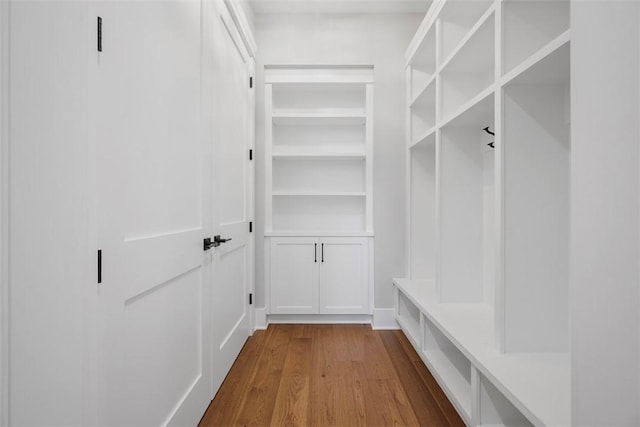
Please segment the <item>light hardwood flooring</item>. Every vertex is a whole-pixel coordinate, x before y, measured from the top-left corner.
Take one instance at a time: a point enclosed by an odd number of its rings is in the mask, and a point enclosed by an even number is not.
[[[373,331],[369,325],[270,325],[266,331],[258,331],[249,339],[201,421],[200,426],[400,426],[462,426],[463,422],[401,331]]]

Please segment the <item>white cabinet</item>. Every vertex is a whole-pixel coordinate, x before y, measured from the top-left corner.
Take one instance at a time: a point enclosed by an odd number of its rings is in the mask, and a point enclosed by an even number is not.
[[[270,314],[367,314],[369,310],[369,276],[368,272],[369,244],[368,238],[349,238],[273,237],[271,241]]]
[[[320,240],[320,261],[319,268],[320,314],[364,314],[368,312],[368,238],[362,238],[350,239],[346,238],[325,238]]]
[[[295,238],[271,238],[271,313],[280,314],[312,314],[319,312],[318,266],[317,239],[306,237],[299,237]]]

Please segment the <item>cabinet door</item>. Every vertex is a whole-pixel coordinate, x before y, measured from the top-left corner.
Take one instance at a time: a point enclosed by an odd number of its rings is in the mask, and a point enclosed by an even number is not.
[[[294,237],[296,238],[271,238],[271,273],[270,314],[318,314],[318,266],[320,262],[319,244],[316,238]]]
[[[365,314],[369,312],[368,257],[368,238],[326,238],[320,240],[319,250],[320,264],[320,314]]]

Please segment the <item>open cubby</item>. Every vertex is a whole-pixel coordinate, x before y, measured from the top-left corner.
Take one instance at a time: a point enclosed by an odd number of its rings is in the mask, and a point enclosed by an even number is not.
[[[398,293],[398,317],[397,315],[398,320],[406,331],[407,335],[414,345],[419,345],[421,339],[420,334],[421,328],[420,324],[421,320],[421,315],[419,309],[402,293]]]
[[[462,0],[460,1],[449,1],[444,5],[439,17],[440,27],[440,57],[442,61],[446,61],[470,31],[479,19],[486,11],[493,2],[490,0]]]
[[[412,143],[420,139],[428,132],[432,130],[436,124],[436,84],[434,79],[429,85],[414,101],[411,106],[411,119],[412,127],[411,126]]]
[[[491,14],[477,29],[456,55],[445,65],[441,72],[441,118],[446,120],[460,108],[494,83],[495,79],[495,23],[494,14]]]
[[[359,110],[364,113],[366,105],[366,99],[365,86],[361,84],[351,83],[284,83],[273,86],[273,107],[274,111],[302,111],[306,110],[319,111],[332,111],[335,109],[350,109]]]
[[[543,1],[537,0],[507,0],[502,3],[503,7],[503,73],[507,73],[541,48],[569,29],[570,23],[570,0]]]
[[[419,279],[435,280],[435,271],[436,211],[435,205],[436,197],[436,155],[435,140],[430,143],[424,143],[414,146],[410,151],[410,209],[411,213],[410,234],[416,237],[410,240],[410,278]]]
[[[570,46],[568,43],[513,80],[504,89],[504,296],[504,350],[508,352],[569,351],[569,317],[570,178],[569,73]]]
[[[419,96],[433,79],[436,68],[436,43],[435,28],[431,28],[419,46],[415,54],[413,63],[410,71],[411,75],[411,98],[412,100]]]
[[[488,126],[494,130],[494,103],[493,96],[489,96],[448,124],[441,132],[441,150],[440,239],[440,287],[439,294],[442,302],[468,302],[493,304],[493,242],[491,237],[494,232],[493,218],[494,188],[493,180],[495,150],[488,145],[492,141],[491,136],[482,129]]]
[[[347,193],[365,193],[365,159],[332,158],[310,159],[290,158],[281,158],[273,160],[273,194],[286,193],[334,193],[338,192]]]
[[[447,393],[458,410],[461,411],[464,419],[469,420],[471,412],[471,363],[435,325],[429,320],[425,318],[423,331],[422,348],[423,355],[427,363],[431,367],[443,388]]]
[[[273,196],[272,206],[273,214],[272,220],[274,229],[280,231],[316,232],[329,230],[337,232],[365,232],[365,197],[361,196],[336,195],[332,196],[311,195],[307,196],[301,195],[284,195],[280,196]]]
[[[498,426],[521,427],[532,427],[534,424],[529,421],[495,386],[482,375],[480,375],[480,392],[479,396],[480,418],[480,426]]]
[[[338,154],[351,153],[365,154],[365,127],[361,125],[328,126],[316,125],[301,126],[273,126],[273,155],[318,154],[318,155],[334,153]]]

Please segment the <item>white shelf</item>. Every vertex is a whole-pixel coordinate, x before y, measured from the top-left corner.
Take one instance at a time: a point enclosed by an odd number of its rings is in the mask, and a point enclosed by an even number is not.
[[[468,16],[473,17],[478,10],[484,10],[483,14],[475,21],[473,25],[452,51],[443,56],[439,70],[445,70],[453,60],[459,61],[456,57],[465,58],[465,62],[461,63],[460,67],[468,67],[472,69],[478,67],[471,59],[492,58],[492,52],[486,51],[477,51],[476,47],[482,47],[482,45],[478,45],[477,40],[481,40],[485,39],[488,28],[493,26],[489,20],[493,21],[495,9],[492,5],[489,9],[486,6],[488,2],[479,0],[470,2],[476,4],[477,9],[475,11],[469,7],[469,1],[449,1],[448,3],[452,4],[459,3],[461,8],[465,2],[469,12]],[[465,50],[469,52],[475,52],[475,55],[469,58],[470,53],[459,54]]]
[[[537,0],[507,0],[502,2],[503,28],[503,65],[502,69],[504,73],[509,73],[550,42],[569,29],[570,23],[570,0],[541,1]]]
[[[495,22],[493,10],[491,8],[484,21],[478,23],[477,30],[472,33],[467,41],[443,67],[440,73],[441,87],[441,94],[440,107],[442,113],[439,117],[447,117],[462,106],[495,83],[495,61],[494,57],[495,47]]]
[[[363,152],[326,152],[322,150],[282,149],[274,149],[272,155],[273,159],[294,160],[314,159],[321,160],[339,160],[366,159],[366,154]]]
[[[305,191],[307,192],[299,191],[275,191],[271,193],[275,197],[296,197],[300,196],[305,197],[314,197],[318,196],[325,197],[365,197],[367,193],[363,192],[341,192]]]
[[[308,109],[325,110],[330,111],[336,109],[353,109],[365,111],[365,86],[361,83],[283,83],[274,85],[273,94],[273,110],[301,110]]]
[[[421,338],[420,312],[404,295],[400,294],[398,298],[398,308],[397,319],[407,333],[407,337],[411,340],[414,345],[420,346]]]
[[[454,365],[449,357],[439,350],[423,351],[422,356],[425,363],[440,385],[451,398],[452,402],[467,423],[471,416],[471,387],[469,381],[459,372],[458,368]]]
[[[441,127],[464,127],[481,125],[483,123],[493,122],[494,106],[494,88],[490,87],[483,91],[460,108],[448,117],[441,123]]]
[[[442,333],[506,398],[535,425],[570,425],[570,366],[568,353],[538,353],[502,354],[495,349],[494,311],[488,306],[483,304],[442,304],[437,302],[435,288],[427,281],[400,279],[394,279],[393,283]]]
[[[431,108],[435,107],[436,76],[434,74],[427,82],[425,86],[419,90],[411,101],[409,105],[412,108]]]
[[[319,65],[265,65],[265,83],[270,84],[286,84],[286,85],[299,83],[308,84],[320,84],[335,83],[339,84],[348,83],[360,84],[367,83],[373,83],[373,67],[369,65],[331,65],[327,66]]]
[[[445,63],[450,58],[455,55],[466,42],[474,31],[477,24],[487,12],[487,9],[492,8],[492,0],[451,0],[445,1],[439,16],[440,26],[440,57],[441,65]]]
[[[415,147],[435,145],[435,136],[437,127],[433,126],[421,135],[418,135],[416,139],[412,141],[409,147],[411,149]]]
[[[307,124],[294,122],[286,126],[272,126],[272,132],[273,143],[272,148],[272,155],[292,153],[309,153],[327,155],[334,153],[338,154],[343,153],[347,154],[356,153],[366,154],[366,127],[358,120],[353,124],[340,123],[336,126],[331,125],[331,121],[316,120],[309,124],[306,118]]]
[[[277,230],[265,231],[265,237],[300,237],[304,236],[311,237],[374,237],[374,232],[356,231],[326,230],[318,231],[320,230],[311,230],[301,229],[296,231],[288,230]]]
[[[350,233],[359,233],[368,231],[366,225],[366,202],[368,197],[359,196],[351,197],[328,195],[315,195],[311,197],[307,196],[296,197],[292,196],[280,196],[270,197],[272,204],[272,230],[293,231],[297,232],[303,230],[321,232],[329,230]]]
[[[512,84],[565,84],[569,82],[570,62],[570,30],[567,30],[547,45],[530,57],[502,78],[502,86],[506,86]]]
[[[286,110],[274,111],[272,115],[273,124],[282,126],[309,125],[339,126],[358,125],[364,125],[366,120],[366,112],[359,110],[343,109],[341,110],[314,111],[302,110]]]
[[[415,53],[410,71],[412,94],[413,99],[417,98],[433,81],[436,69],[436,41],[435,28],[431,28],[427,35],[423,38]]]

